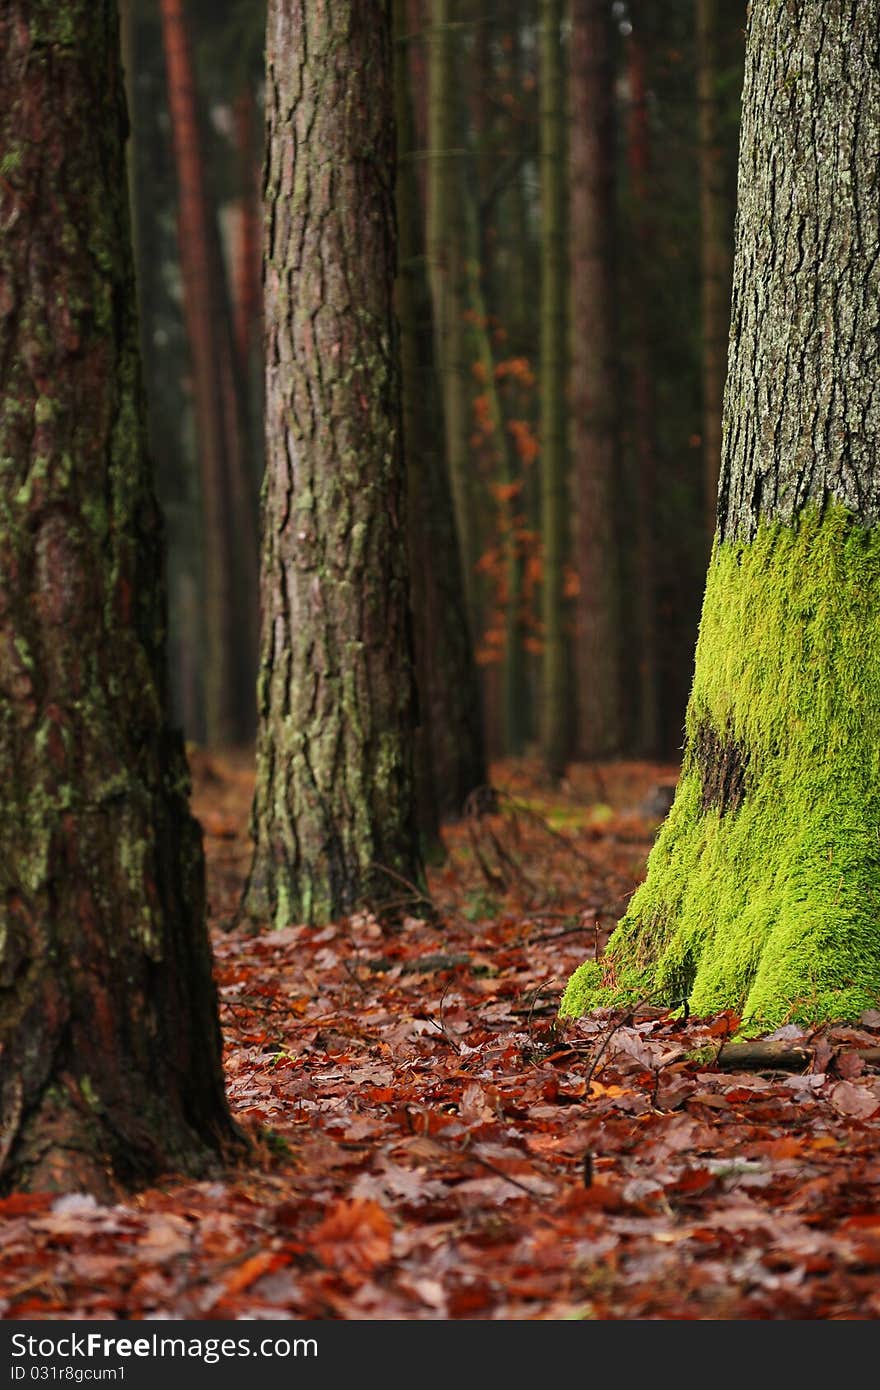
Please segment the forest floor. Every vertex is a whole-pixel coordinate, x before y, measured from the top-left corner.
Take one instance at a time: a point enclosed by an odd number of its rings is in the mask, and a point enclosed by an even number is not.
[[[865,1014],[861,1026],[807,1037],[788,1026],[781,1038],[809,1044],[812,1059],[799,1070],[730,1071],[713,1059],[737,1023],[732,1016],[683,1022],[645,1007],[629,1018],[607,1013],[561,1028],[554,1017],[570,970],[603,944],[639,878],[677,769],[652,763],[576,768],[564,790],[550,792],[529,762],[496,766],[497,810],[448,828],[446,861],[429,872],[434,918],[414,915],[400,934],[387,937],[369,916],[318,929],[296,926],[252,936],[231,925],[248,862],[247,819],[254,776],[248,761],[195,752],[195,807],[206,833],[211,911],[230,1107],[253,1143],[250,1163],[200,1182],[171,1181],[107,1207],[86,1196],[13,1196],[0,1203],[0,1317],[7,1319],[111,1318],[266,1319],[871,1319],[880,1316],[880,1076],[858,1052],[880,1044],[880,1012]]]

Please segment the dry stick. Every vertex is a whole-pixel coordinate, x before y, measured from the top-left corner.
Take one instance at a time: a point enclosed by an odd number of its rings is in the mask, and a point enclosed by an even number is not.
[[[546,990],[555,982],[556,977],[549,977],[548,979],[533,990],[529,1011],[527,1018],[527,1028],[529,1036],[530,1047],[534,1050],[534,1042],[532,1034],[532,1018],[538,998]]]
[[[428,894],[398,872],[384,865],[372,863],[370,867],[380,870],[410,889],[418,901],[425,903],[436,913],[438,918],[442,919],[445,914],[444,909]],[[450,909],[451,913],[470,935],[473,935],[474,925],[453,904]]]
[[[441,1138],[435,1137],[431,1140],[460,1162],[473,1161],[500,1177],[533,1199],[540,1202],[547,1200],[546,1194],[538,1192],[526,1184],[508,1174],[498,1166],[474,1151],[462,1152],[456,1149]]]
[[[517,801],[509,793],[501,791],[497,794],[511,803],[515,810],[533,820],[544,830],[546,834],[566,848],[572,855],[587,866],[595,874],[607,882],[612,877],[611,873],[598,864],[594,858],[580,849],[566,836],[552,827],[546,819],[526,805]]]
[[[585,1100],[589,1095],[589,1089],[594,1075],[600,1061],[611,1039],[618,1030],[632,1023],[639,1008],[650,1003],[650,996],[641,999],[627,1011],[620,1018],[606,1033],[592,1060],[585,1079]]]

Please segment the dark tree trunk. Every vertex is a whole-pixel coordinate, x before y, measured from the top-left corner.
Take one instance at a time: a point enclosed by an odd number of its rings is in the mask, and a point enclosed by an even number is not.
[[[632,665],[637,673],[638,702],[635,725],[637,749],[642,756],[654,756],[658,753],[659,723],[655,541],[654,532],[657,500],[656,401],[649,307],[651,294],[650,271],[655,253],[650,194],[651,151],[646,74],[646,35],[638,20],[647,14],[644,4],[634,11],[636,26],[628,39],[630,98],[628,148],[633,226],[637,256],[629,276],[634,292],[632,367],[632,429],[635,463],[633,586],[635,615]]]
[[[324,7],[307,0],[271,0],[268,19],[267,94],[269,141],[266,270],[266,478],[263,525],[262,640],[259,691],[258,780],[252,817],[255,852],[243,909],[253,918],[276,922],[330,919],[366,905],[389,914],[421,876],[413,785],[414,688],[409,623],[404,470],[399,431],[400,397],[392,298],[395,269],[394,138],[390,0],[338,0]]]
[[[428,126],[427,250],[436,339],[436,360],[441,379],[447,466],[453,498],[469,618],[473,632],[480,630],[480,607],[476,567],[480,551],[470,439],[472,428],[472,380],[467,351],[466,223],[464,218],[462,160],[464,138],[459,126],[456,84],[460,76],[461,48],[455,23],[457,0],[430,0],[431,21],[428,48]]]
[[[722,437],[722,410],[728,347],[730,280],[731,272],[728,239],[728,214],[724,186],[724,165],[720,128],[721,118],[718,88],[719,0],[696,0],[697,76],[701,242],[702,414],[702,440],[707,536],[710,542],[715,530]]]
[[[542,615],[543,626],[541,746],[545,767],[552,780],[561,778],[571,749],[567,645],[565,629],[564,568],[568,553],[567,414],[565,395],[566,339],[565,293],[566,289],[565,182],[564,158],[565,136],[565,84],[561,33],[564,0],[541,0],[541,196],[542,229],[540,354],[541,360],[541,526],[543,550]]]
[[[181,743],[167,725],[161,527],[146,453],[124,152],[125,114],[115,0],[8,0],[0,15],[0,222],[0,660],[0,1181],[6,1187],[111,1191],[114,1179],[135,1182],[168,1169],[198,1170],[232,1131],[224,1099],[216,1002],[205,923],[201,836],[187,806],[188,773]]]
[[[235,361],[233,326],[215,214],[208,194],[196,94],[194,65],[184,0],[160,0],[169,100],[179,192],[179,236],[184,308],[191,359],[201,487],[205,629],[205,711],[208,742],[217,745],[240,743],[253,733],[253,677],[255,668],[258,576],[255,487],[246,464],[243,383]]]
[[[399,255],[397,305],[401,335],[404,452],[407,466],[410,564],[420,719],[418,745],[420,825],[423,837],[436,837],[435,819],[460,815],[470,793],[487,782],[479,685],[467,615],[454,513],[444,450],[443,410],[434,354],[434,330],[417,175],[413,114],[411,106],[405,0],[395,0],[398,161],[397,208]]]
[[[570,250],[572,274],[571,412],[576,525],[576,565],[579,583],[574,661],[578,707],[578,744],[582,756],[603,756],[617,749],[620,737],[618,553],[615,540],[617,428],[613,255],[614,233],[614,113],[610,7],[605,0],[571,0],[570,84],[571,102],[570,177]]]
[[[877,150],[880,131],[880,0],[849,4],[802,0],[798,6],[753,0],[749,15],[739,168],[739,208],[717,528],[707,581],[688,716],[684,765],[676,799],[649,859],[648,875],[599,964],[588,962],[571,979],[562,1006],[567,1013],[636,997],[671,1003],[688,997],[692,1011],[739,1010],[748,1033],[789,1020],[856,1019],[880,997],[880,936],[876,922],[880,873],[880,476],[878,472],[880,331],[880,206],[877,199]]]

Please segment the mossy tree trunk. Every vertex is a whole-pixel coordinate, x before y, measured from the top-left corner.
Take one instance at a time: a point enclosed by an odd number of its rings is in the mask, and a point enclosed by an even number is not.
[[[0,1185],[111,1193],[115,1180],[134,1183],[170,1169],[200,1170],[232,1131],[224,1099],[217,1009],[205,923],[201,835],[187,805],[188,773],[180,739],[167,725],[161,526],[146,453],[124,147],[126,124],[115,0],[8,0],[0,14],[0,224],[0,623]]]
[[[269,127],[265,296],[266,348],[266,475],[263,524],[262,618],[257,785],[252,815],[254,855],[243,906],[250,917],[275,923],[327,920],[367,905],[386,913],[421,879],[413,781],[414,689],[409,615],[404,464],[400,444],[398,354],[392,304],[395,264],[393,72],[390,0],[336,0],[326,7],[307,0],[271,0],[268,18],[266,103]]]
[[[584,965],[571,979],[562,1005],[564,1014],[639,996],[670,1003],[687,996],[694,1012],[737,1009],[752,1033],[788,1018],[810,1021],[856,1017],[880,998],[880,481],[876,460],[880,432],[877,153],[880,136],[880,0],[851,5],[807,0],[796,6],[754,0],[749,19],[739,169],[739,209],[717,529],[708,577],[688,715],[685,760],[676,800],[649,860],[648,874],[601,962]]]
[[[410,565],[419,707],[418,763],[420,828],[423,838],[437,838],[437,819],[460,816],[470,793],[488,781],[484,747],[480,691],[466,606],[454,512],[444,449],[443,411],[434,350],[434,328],[416,164],[417,151],[410,91],[409,36],[406,0],[394,0],[396,54],[395,66],[398,142],[397,210],[399,258],[396,300],[401,336],[403,435],[407,477]]]
[[[541,0],[540,127],[542,236],[541,243],[540,405],[541,441],[541,529],[543,556],[542,605],[543,642],[541,704],[541,748],[546,771],[554,781],[562,777],[570,750],[570,723],[567,644],[565,631],[564,570],[568,552],[566,360],[566,237],[564,224],[566,207],[564,162],[566,89],[561,32],[565,0]]]
[[[582,757],[600,757],[615,751],[620,741],[619,585],[615,522],[617,504],[618,435],[613,257],[614,235],[614,111],[611,12],[606,0],[571,0],[570,77],[571,126],[570,149],[571,361],[570,386],[578,591],[575,628],[574,665],[578,711],[578,747]]]

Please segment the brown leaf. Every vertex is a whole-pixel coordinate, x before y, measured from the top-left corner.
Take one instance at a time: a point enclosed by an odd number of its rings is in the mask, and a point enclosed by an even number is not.
[[[390,1257],[393,1225],[383,1207],[375,1200],[355,1198],[337,1202],[325,1218],[311,1233],[313,1248],[319,1259],[327,1266],[341,1268],[350,1264],[365,1273]]]
[[[830,1095],[831,1104],[839,1114],[855,1118],[866,1119],[876,1113],[880,1106],[877,1097],[865,1086],[846,1080],[837,1083],[832,1089]]]

